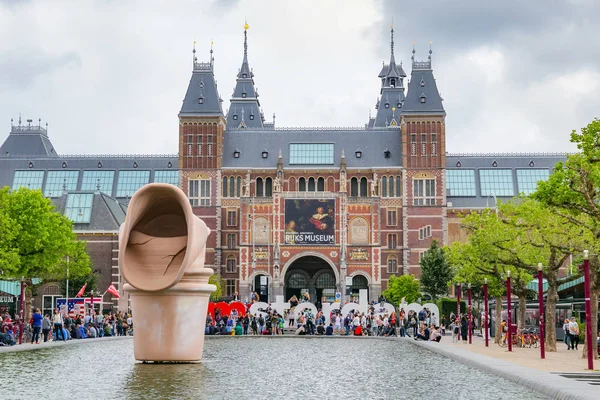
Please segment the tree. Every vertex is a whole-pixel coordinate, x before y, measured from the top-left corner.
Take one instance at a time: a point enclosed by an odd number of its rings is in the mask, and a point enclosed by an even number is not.
[[[448,263],[443,249],[439,247],[437,241],[434,240],[428,250],[424,253],[420,263],[422,272],[420,279],[420,283],[424,291],[430,294],[435,301],[440,296],[448,294],[448,286],[454,276],[454,272]]]
[[[210,297],[210,301],[214,302],[219,300],[222,295],[222,287],[221,276],[217,274],[213,274],[209,279],[208,283],[216,286],[216,291],[211,294]]]
[[[93,273],[83,276],[73,277],[69,279],[69,290],[68,297],[74,297],[81,288],[86,285],[83,297],[91,297],[91,292],[93,289],[95,296],[103,293],[98,291],[98,273]],[[62,279],[60,282],[61,293],[66,293],[66,279]]]
[[[386,299],[393,304],[399,304],[403,297],[408,304],[414,302],[421,297],[420,286],[418,282],[413,275],[402,275],[398,277],[395,275],[391,275],[388,282],[388,288],[383,293]]]
[[[547,181],[538,183],[538,187],[532,197],[556,209],[556,213],[566,220],[571,219],[574,225],[578,226],[589,233],[594,240],[588,244],[588,250],[591,250],[591,254],[598,254],[600,238],[600,120],[596,118],[578,133],[574,129],[571,134],[571,142],[577,145],[579,153],[569,155],[565,163],[558,163]],[[590,261],[591,273],[591,301],[592,309],[591,322],[592,326],[597,326],[598,302],[598,296],[600,289],[600,262],[597,257],[591,257]],[[593,356],[597,358],[597,341],[592,340]],[[585,357],[586,348],[581,356]]]
[[[85,249],[85,242],[78,241],[72,230],[72,222],[62,214],[55,212],[54,207],[49,199],[45,198],[39,190],[30,190],[24,187],[12,192],[6,187],[0,190],[0,259],[0,267],[5,277],[16,279],[24,279],[29,282],[33,277],[44,279],[58,279],[65,278],[67,274],[66,257],[70,257],[69,270],[70,276],[81,276],[91,273],[90,261]]]

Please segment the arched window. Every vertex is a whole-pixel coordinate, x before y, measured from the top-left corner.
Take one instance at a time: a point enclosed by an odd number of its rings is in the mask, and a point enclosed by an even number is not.
[[[309,285],[309,283],[307,277],[302,273],[298,272],[294,272],[289,275],[288,280],[287,286],[290,288],[297,289],[308,289]]]
[[[322,192],[326,191],[325,190],[325,181],[323,177],[319,177],[317,183],[317,191]]]
[[[306,191],[306,182],[305,178],[299,178],[299,186],[298,190],[302,192]]]
[[[227,177],[223,177],[222,190],[222,197],[227,197],[228,195],[228,179]]]
[[[272,178],[268,177],[265,182],[265,196],[270,197],[272,196]]]
[[[396,197],[401,197],[401,180],[400,176],[396,176],[396,193],[395,191]]]
[[[263,179],[261,178],[257,178],[256,183],[256,196],[258,197],[262,197],[264,196],[263,185]]]
[[[351,197],[358,197],[358,179],[355,177],[354,176],[351,180]]]
[[[235,197],[235,179],[232,175],[229,180],[229,197]]]
[[[368,281],[366,277],[362,275],[355,275],[352,279],[352,289],[368,289]]]
[[[331,272],[325,272],[323,273],[317,277],[315,284],[315,288],[320,289],[327,289],[336,288],[335,275]]]
[[[384,176],[382,179],[382,183],[381,194],[382,197],[386,197],[388,196],[387,191],[387,177]]]
[[[391,255],[387,258],[388,272],[389,273],[397,273],[397,258],[395,255]]]
[[[363,197],[367,197],[368,195],[368,182],[366,177],[362,177],[360,181],[360,196]]]
[[[235,256],[231,255],[230,254],[227,258],[226,267],[226,272],[231,273],[235,272],[236,270],[236,261]]]
[[[389,190],[389,197],[394,197],[394,177],[390,176],[389,178],[388,176]]]
[[[241,196],[241,189],[242,179],[239,175],[237,178],[236,190],[236,194],[238,197]]]
[[[308,191],[310,191],[314,192],[315,190],[315,179],[312,177],[311,176],[308,180]]]

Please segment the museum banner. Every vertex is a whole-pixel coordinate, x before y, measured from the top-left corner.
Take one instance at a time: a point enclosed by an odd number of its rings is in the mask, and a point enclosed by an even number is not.
[[[285,243],[289,245],[326,245],[335,244],[335,199],[285,199]]]

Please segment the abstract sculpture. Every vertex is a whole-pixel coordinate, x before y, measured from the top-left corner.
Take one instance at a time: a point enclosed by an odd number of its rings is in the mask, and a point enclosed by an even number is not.
[[[134,341],[134,355],[136,360],[151,361],[190,362],[202,359],[205,322],[210,294],[216,290],[215,286],[207,283],[213,273],[212,269],[204,267],[207,240],[210,230],[202,220],[193,214],[188,198],[179,188],[169,184],[152,183],[140,188],[130,200],[124,224],[120,227],[119,242],[119,264],[125,281],[124,290],[130,293],[135,330]]]

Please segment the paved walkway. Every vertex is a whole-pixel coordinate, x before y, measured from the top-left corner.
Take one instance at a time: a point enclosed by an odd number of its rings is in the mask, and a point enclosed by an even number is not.
[[[118,337],[91,338],[85,339],[74,339],[66,341],[52,341],[44,343],[36,344],[25,343],[20,345],[8,346],[0,346],[0,354],[4,353],[8,353],[24,351],[31,351],[48,348],[55,347],[59,347],[75,345],[87,343],[107,341],[116,340],[133,339],[133,336],[124,336]]]
[[[542,393],[552,399],[571,400],[571,399],[594,400],[600,399],[600,386],[588,383],[592,381],[600,382],[600,374],[589,372],[585,374],[563,374],[546,372],[549,370],[557,370],[562,363],[560,355],[553,361],[549,359],[537,361],[543,362],[545,361],[552,365],[544,370],[535,367],[536,363],[531,358],[529,367],[523,364],[528,364],[522,360],[526,357],[530,357],[539,356],[539,348],[535,354],[535,349],[529,354],[524,352],[530,349],[519,349],[522,353],[515,351],[511,354],[492,342],[487,350],[481,350],[485,349],[483,340],[480,338],[471,345],[459,344],[452,344],[447,335],[440,343],[432,342],[415,341],[411,338],[403,339],[417,346],[422,347],[463,363],[501,377]],[[581,350],[573,353],[573,358],[577,355],[581,357]],[[492,349],[492,345],[501,350],[500,352]],[[521,363],[511,362],[517,359],[521,360]],[[582,367],[577,372],[584,372]],[[489,351],[490,354],[481,354]]]

